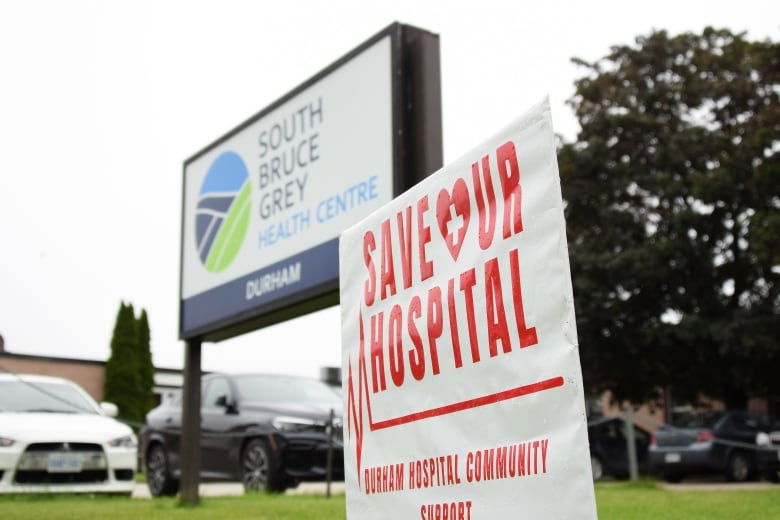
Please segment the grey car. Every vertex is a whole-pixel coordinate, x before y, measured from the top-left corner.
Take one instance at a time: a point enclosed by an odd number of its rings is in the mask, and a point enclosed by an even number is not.
[[[770,421],[765,414],[746,411],[710,411],[682,416],[672,425],[665,426],[655,431],[649,450],[651,470],[670,482],[678,482],[688,475],[721,474],[729,481],[742,482],[764,476],[776,482],[780,468],[780,445],[772,439]]]

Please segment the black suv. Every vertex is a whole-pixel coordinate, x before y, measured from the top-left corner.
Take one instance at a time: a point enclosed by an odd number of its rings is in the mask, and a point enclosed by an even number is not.
[[[201,481],[242,481],[246,490],[282,491],[304,481],[325,481],[328,474],[327,461],[331,452],[331,475],[334,480],[343,480],[342,400],[335,390],[319,380],[301,377],[263,374],[210,374],[202,378],[201,439],[202,458],[200,476]],[[180,457],[181,435],[181,402],[174,401],[161,405],[149,412],[140,434],[142,459],[149,489],[153,496],[174,495],[178,492],[181,473]]]

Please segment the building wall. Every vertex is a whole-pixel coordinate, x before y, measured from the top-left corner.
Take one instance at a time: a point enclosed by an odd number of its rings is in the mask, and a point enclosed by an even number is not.
[[[654,405],[643,405],[634,409],[633,418],[635,424],[651,432],[655,431],[659,427],[665,423],[663,406]],[[624,406],[619,403],[614,402],[613,398],[610,392],[604,392],[596,401],[591,403],[591,407],[594,412],[605,417],[623,417],[625,412]]]
[[[16,355],[0,351],[0,371],[5,372],[43,375],[61,377],[74,381],[81,386],[98,402],[103,401],[104,372],[105,363],[97,361],[77,360],[32,356]]]
[[[668,422],[663,400],[656,403],[634,407],[633,418],[635,424],[651,432]],[[614,402],[610,392],[606,392],[590,403],[591,412],[607,417],[623,417],[625,412],[624,405]],[[765,413],[771,413],[766,399],[753,398],[748,401],[747,410]],[[717,410],[726,410],[725,404],[719,401],[705,398],[700,398],[700,409]],[[672,413],[688,410],[694,410],[693,406],[676,407]]]

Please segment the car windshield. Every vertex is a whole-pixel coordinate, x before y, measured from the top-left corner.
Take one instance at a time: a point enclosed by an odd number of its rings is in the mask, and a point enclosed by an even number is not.
[[[0,381],[0,411],[9,412],[38,412],[61,413],[98,413],[92,404],[85,399],[77,390],[69,385],[49,382],[35,382],[18,380],[16,381]]]
[[[269,376],[242,376],[235,379],[239,394],[246,400],[256,402],[283,403],[291,403],[317,405],[323,405],[329,407],[341,407],[341,398],[329,386],[318,380],[302,378]]]

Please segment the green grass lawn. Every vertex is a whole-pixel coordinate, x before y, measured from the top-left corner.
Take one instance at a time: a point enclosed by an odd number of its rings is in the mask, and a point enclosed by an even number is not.
[[[142,499],[132,499],[123,497],[89,496],[26,495],[0,496],[0,520],[23,519],[62,520],[69,519],[131,519],[135,520],[152,519],[168,520],[183,519],[193,520],[200,519],[312,520],[345,519],[345,498],[343,494],[328,498],[323,495],[271,495],[259,493],[253,493],[240,497],[202,497],[200,505],[194,507],[180,506],[178,498]]]
[[[176,498],[154,499],[136,499],[96,496],[20,495],[0,496],[0,519],[43,519],[48,520],[93,518],[108,519],[186,519],[190,520],[207,519],[306,520],[343,520],[345,516],[345,498],[343,494],[336,494],[329,498],[322,495],[271,495],[255,493],[240,497],[202,497],[198,507],[183,507]],[[600,520],[665,520],[674,519],[697,520],[780,519],[780,485],[769,489],[687,490],[668,490],[649,481],[637,484],[623,483],[597,484],[595,490]]]
[[[599,520],[670,520],[674,519],[697,520],[757,520],[780,519],[780,486],[775,486],[769,489],[757,489],[753,490],[739,489],[685,490],[665,489],[651,481],[636,483],[596,484],[596,497]]]

